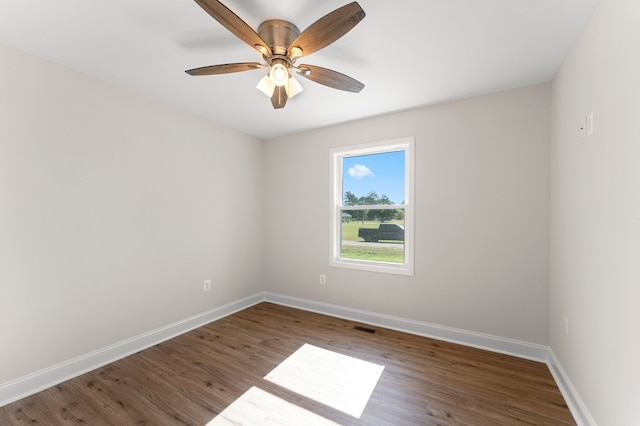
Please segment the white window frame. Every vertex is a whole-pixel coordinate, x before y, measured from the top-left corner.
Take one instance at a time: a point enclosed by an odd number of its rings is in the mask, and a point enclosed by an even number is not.
[[[332,149],[330,154],[331,158],[331,211],[330,266],[376,272],[414,276],[414,153],[415,137],[405,137],[400,139],[387,140]],[[403,209],[405,214],[404,221],[405,232],[404,241],[404,264],[397,263],[351,259],[342,259],[341,254],[341,231],[342,221],[341,212],[344,208],[343,191],[343,158],[348,157],[383,153],[393,151],[405,151],[405,195],[404,204],[397,204],[385,206],[376,206],[375,208]],[[370,207],[347,206],[351,209],[369,209]]]

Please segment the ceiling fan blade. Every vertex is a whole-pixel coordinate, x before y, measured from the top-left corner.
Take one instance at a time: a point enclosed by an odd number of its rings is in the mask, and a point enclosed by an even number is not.
[[[287,96],[286,90],[284,86],[275,86],[275,89],[271,99],[272,104],[274,109],[279,109],[284,108],[288,99],[288,94]]]
[[[364,84],[344,74],[328,69],[316,66],[303,64],[298,67],[302,71],[307,70],[311,71],[307,73],[301,72],[298,74],[317,83],[336,89],[355,93],[359,93],[364,88]]]
[[[263,55],[267,56],[271,56],[271,50],[262,38],[245,22],[223,4],[216,0],[195,0],[197,4],[227,29],[243,41]]]
[[[190,75],[195,76],[214,75],[247,71],[263,68],[263,64],[256,62],[248,62],[246,63],[238,63],[224,64],[208,66],[186,70],[185,72]]]
[[[344,35],[359,23],[366,16],[364,11],[357,2],[352,2],[333,11],[318,20],[301,33],[291,42],[290,47],[298,47],[303,51],[296,56],[298,57],[308,55],[329,45],[337,40]]]

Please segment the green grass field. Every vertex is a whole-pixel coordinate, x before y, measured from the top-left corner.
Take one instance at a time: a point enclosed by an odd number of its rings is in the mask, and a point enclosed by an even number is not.
[[[344,244],[342,247],[342,257],[346,259],[369,260],[374,261],[398,263],[404,263],[404,243],[397,241],[388,241],[388,243],[394,243],[398,247],[381,247],[376,243],[368,243],[365,245],[352,245]],[[358,230],[360,227],[373,228],[377,228],[381,222],[375,221],[364,221],[364,223],[355,221],[353,222],[342,222],[342,241],[357,241],[362,242],[362,239],[358,237]],[[390,221],[393,223],[404,225],[403,221]]]

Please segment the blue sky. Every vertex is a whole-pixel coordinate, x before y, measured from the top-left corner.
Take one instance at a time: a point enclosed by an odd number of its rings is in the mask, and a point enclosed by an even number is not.
[[[349,190],[358,197],[361,197],[372,191],[376,192],[378,196],[387,195],[392,202],[401,204],[404,200],[404,184],[405,172],[404,168],[405,156],[405,151],[391,152],[350,157],[343,157],[343,194]]]

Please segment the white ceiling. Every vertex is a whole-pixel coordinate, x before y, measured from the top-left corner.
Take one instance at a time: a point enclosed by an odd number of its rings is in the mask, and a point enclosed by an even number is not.
[[[283,110],[274,110],[269,99],[255,88],[264,70],[205,77],[190,77],[184,70],[207,65],[262,60],[255,51],[230,33],[191,0],[29,0],[1,0],[0,5],[0,42],[34,54],[154,99],[198,114],[208,119],[262,139],[266,139],[380,114],[544,82],[552,79],[595,8],[599,0],[358,0],[367,15],[355,28],[333,44],[304,58],[303,62],[336,70],[362,81],[366,86],[360,94],[338,91],[299,77],[305,91],[289,102]],[[303,30],[320,17],[349,2],[345,0],[222,0],[224,4],[255,29],[266,18],[288,19]]]

